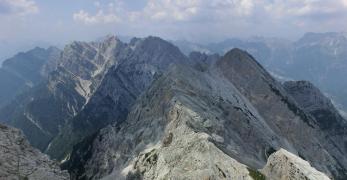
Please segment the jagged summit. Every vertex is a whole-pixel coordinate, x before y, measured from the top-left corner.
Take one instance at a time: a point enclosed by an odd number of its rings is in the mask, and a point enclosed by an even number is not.
[[[40,84],[16,99],[0,110],[0,119],[5,120],[10,124],[16,127],[21,128],[32,144],[36,147],[43,151],[48,147],[49,143],[59,132],[61,127],[70,119],[76,115],[89,100],[90,97],[98,87],[104,76],[110,67],[117,63],[122,53],[126,54],[125,45],[119,41],[109,41],[105,40],[105,42],[96,43],[74,42],[66,46],[57,59],[55,68],[51,68],[52,71],[47,70],[48,74],[47,78]]]
[[[189,63],[189,59],[185,56],[173,45],[157,37],[149,37],[147,38],[134,40],[129,45],[125,44],[123,51],[115,54],[118,61],[112,67],[108,68],[107,72],[100,82],[100,84],[96,90],[92,95],[81,111],[77,113],[75,117],[70,120],[59,135],[53,140],[51,145],[47,152],[54,157],[60,159],[67,155],[72,150],[72,146],[86,137],[91,135],[109,124],[116,122],[121,122],[125,120],[130,108],[134,102],[151,84],[154,80],[167,70],[171,64],[184,64]]]

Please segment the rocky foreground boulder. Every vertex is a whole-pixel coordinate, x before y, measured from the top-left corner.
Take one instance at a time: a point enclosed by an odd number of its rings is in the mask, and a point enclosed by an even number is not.
[[[6,126],[0,124],[0,179],[3,180],[68,180],[70,175],[65,171],[61,171],[58,164],[54,161],[50,160],[48,156],[43,154],[36,149],[32,147],[25,138],[20,130],[16,129]]]
[[[280,149],[280,150],[270,156],[266,165],[261,172],[265,174],[268,180],[329,180],[329,177],[313,168],[308,162],[297,156],[289,152],[284,149]]]

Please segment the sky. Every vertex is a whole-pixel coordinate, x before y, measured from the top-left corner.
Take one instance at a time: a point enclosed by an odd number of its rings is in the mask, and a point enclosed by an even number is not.
[[[61,45],[74,40],[93,40],[109,34],[144,37],[150,35],[159,36],[166,39],[179,40],[186,40],[196,42],[214,42],[233,37],[247,37],[254,36],[277,37],[292,39],[298,38],[306,32],[325,32],[329,31],[342,32],[347,32],[347,0],[0,0],[0,59],[3,47],[14,49],[38,44],[43,46],[48,44]]]

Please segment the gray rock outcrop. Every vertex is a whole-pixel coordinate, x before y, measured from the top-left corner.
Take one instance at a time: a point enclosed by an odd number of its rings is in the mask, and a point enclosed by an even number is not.
[[[58,163],[54,162],[48,158],[48,156],[31,147],[27,140],[25,138],[21,131],[4,125],[0,124],[0,179],[9,180],[69,180],[69,174],[65,171],[61,171],[59,167]]]
[[[283,149],[280,149],[269,157],[268,161],[265,167],[261,171],[267,178],[269,180],[330,180],[330,178],[323,173],[319,172],[314,168],[306,161],[295,155]]]

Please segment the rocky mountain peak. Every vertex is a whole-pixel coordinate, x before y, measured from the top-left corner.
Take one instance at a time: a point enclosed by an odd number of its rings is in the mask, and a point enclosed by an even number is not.
[[[100,84],[96,90],[80,112],[68,124],[64,131],[52,143],[51,149],[48,153],[58,158],[62,158],[67,152],[71,151],[73,145],[87,136],[91,135],[100,129],[111,123],[120,122],[124,121],[128,113],[129,109],[137,98],[151,85],[154,80],[168,69],[171,64],[183,64],[189,62],[188,58],[184,55],[173,45],[157,37],[148,37],[148,38],[133,40],[133,42],[125,46],[122,53],[117,54],[120,60],[111,67],[107,69],[105,76],[101,79]],[[75,138],[68,138],[71,136]]]
[[[21,52],[17,54],[13,57],[8,59],[3,62],[3,68],[9,69],[13,71],[19,71],[15,73],[23,73],[21,68],[31,68],[31,66],[35,66],[33,67],[39,66],[39,67],[43,66],[46,61],[51,60],[47,57],[54,53],[55,54],[61,53],[59,49],[55,47],[51,47],[46,49],[38,47],[34,47],[36,48],[30,50],[26,52]]]
[[[150,37],[139,39],[140,38],[135,38],[131,40],[130,45],[133,49],[137,49],[139,51],[146,51],[149,53],[160,53],[169,51],[170,53],[175,54],[180,54],[184,59],[184,56],[177,47],[167,41],[164,40],[158,37],[152,36],[148,36]]]
[[[337,164],[345,164],[346,160],[341,153],[343,150],[343,143],[339,142],[337,146],[332,143],[328,143],[332,137],[326,138],[322,134],[322,128],[324,127],[319,125],[319,121],[296,102],[295,98],[290,95],[281,84],[274,80],[268,72],[251,57],[241,51],[238,50],[229,52],[217,62],[217,68],[229,81],[233,83],[238,90],[253,104],[259,113],[271,128],[273,130],[281,136],[289,139],[294,147],[286,147],[282,145],[282,148],[293,151],[297,151],[301,153],[306,152],[303,156],[307,159],[319,170],[330,169],[330,167],[325,166],[321,166],[321,162],[316,160],[318,156],[324,156],[336,165],[336,169],[332,170],[328,170],[336,176],[344,177],[344,167]],[[309,141],[314,144],[325,144],[320,148],[319,152],[315,149],[306,145]],[[328,154],[322,155],[326,151],[328,151],[335,156],[332,156]],[[333,138],[336,142],[340,141],[344,142],[344,140],[337,140],[341,138]],[[299,135],[300,133],[305,131],[306,135]],[[310,151],[306,149],[310,147]],[[328,162],[322,159],[320,160]]]
[[[246,81],[253,80],[255,84],[255,82],[260,82],[258,78],[262,78],[271,83],[275,81],[274,80],[270,74],[248,53],[247,52],[237,48],[234,48],[226,53],[222,58],[217,61],[216,66],[220,69],[221,69],[223,73],[228,74],[236,74],[236,78],[244,78]]]
[[[329,47],[333,48],[334,47],[338,47],[343,46],[347,44],[347,40],[346,36],[342,33],[335,32],[319,33],[315,33],[309,32],[311,33],[306,33],[302,38],[298,40],[295,44],[300,47],[305,46],[309,47],[312,46],[318,46]]]
[[[102,41],[86,43],[87,42],[74,42],[66,46],[62,54],[62,57],[59,62],[59,66],[64,68],[71,73],[81,79],[81,84],[85,84],[88,83],[90,87],[86,87],[92,90],[96,88],[99,84],[102,78],[110,67],[115,64],[119,62],[119,57],[122,52],[125,51],[125,44],[120,41],[116,36],[111,36],[102,40]]]
[[[19,53],[13,57],[6,60],[3,65],[0,69],[0,82],[1,86],[0,93],[0,106],[4,105],[14,99],[14,97],[40,83],[46,79],[49,73],[54,70],[57,66],[57,62],[60,56],[61,51],[57,48],[52,47],[47,49],[37,47],[37,48],[24,52]]]
[[[244,63],[250,64],[251,63],[256,63],[255,66],[260,66],[250,54],[245,51],[238,48],[233,48],[233,49],[229,51],[219,60],[219,64],[224,62],[231,65],[234,63],[238,63],[242,61]]]

